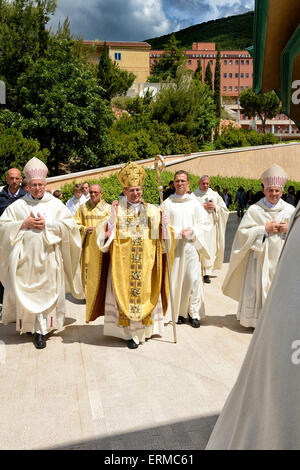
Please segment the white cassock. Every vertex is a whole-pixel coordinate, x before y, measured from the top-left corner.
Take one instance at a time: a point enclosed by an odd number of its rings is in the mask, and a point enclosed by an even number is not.
[[[208,248],[206,244],[207,218],[207,213],[199,203],[190,195],[179,196],[175,194],[166,199],[162,205],[163,212],[168,215],[170,227],[174,229],[175,245],[175,249],[174,260],[171,275],[171,281],[174,303],[175,317],[177,322],[179,315],[187,318],[188,314],[195,319],[202,319],[205,315],[202,270],[202,259],[209,256]],[[190,240],[181,237],[182,230],[191,227],[195,236]],[[167,311],[165,317],[165,321],[171,321],[171,304],[169,301]]]
[[[266,234],[265,230],[265,226],[267,222],[274,220],[278,222],[289,222],[290,219],[295,209],[292,205],[287,203],[280,199],[277,204],[272,206],[265,197],[255,204],[249,207],[239,226],[234,239],[231,254],[229,268],[222,287],[223,293],[239,302],[237,317],[241,324],[246,327],[255,327],[276,270],[277,264],[283,245],[285,236],[279,233]]]
[[[152,325],[145,325],[140,321],[130,321],[129,327],[119,326],[119,309],[113,288],[111,262],[109,264],[106,288],[105,305],[104,328],[103,333],[104,335],[111,336],[127,340],[133,339],[137,345],[154,335],[158,335],[162,336],[164,328],[164,319],[162,303],[160,295],[157,304],[152,313]],[[116,235],[115,225],[114,227],[109,227],[109,231],[112,230],[109,238],[105,242],[105,229],[98,233],[97,243],[100,249],[103,253],[107,253]],[[140,202],[136,204],[130,204],[130,211],[136,214],[139,214],[141,204]],[[149,203],[147,207],[151,206]]]
[[[79,198],[78,198],[74,195],[73,197],[66,202],[66,206],[70,211],[73,217],[75,215],[77,210],[80,206],[86,202],[86,201],[85,197],[83,200],[82,196]]]
[[[298,205],[282,252],[272,284],[262,310],[261,315],[236,382],[225,404],[213,431],[207,446],[207,450],[300,450],[300,405],[299,394],[300,372],[300,316],[299,312],[300,298],[300,252],[299,248],[300,232],[300,206]]]
[[[83,298],[79,265],[81,249],[81,238],[76,224],[69,211],[61,201],[46,192],[41,200],[33,199],[29,194],[20,199],[6,209],[0,218],[0,234],[1,240],[0,263],[0,278],[5,289],[2,314],[2,324],[16,322],[16,330],[22,333],[26,332],[46,334],[52,330],[62,328],[65,314],[65,292],[70,292],[75,298]],[[31,212],[36,216],[39,212],[46,220],[45,230],[21,229],[21,225]]]
[[[199,187],[192,195],[199,201],[202,206],[209,201],[213,201],[215,205],[216,209],[209,213],[206,211],[208,215],[207,221],[208,225],[207,238],[207,244],[210,255],[210,259],[203,259],[203,271],[204,275],[212,275],[214,270],[218,270],[222,268],[225,246],[225,236],[226,226],[229,214],[229,211],[224,201],[221,196],[210,188],[205,192],[201,191]]]

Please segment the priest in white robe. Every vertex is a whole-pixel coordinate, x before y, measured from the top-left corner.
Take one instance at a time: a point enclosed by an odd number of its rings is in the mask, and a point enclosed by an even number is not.
[[[171,275],[171,282],[174,299],[175,318],[178,324],[183,324],[187,319],[193,328],[200,328],[200,320],[205,317],[205,312],[202,267],[202,262],[209,257],[209,251],[206,242],[207,238],[206,233],[208,229],[207,217],[207,213],[194,197],[188,193],[189,187],[189,178],[188,173],[183,170],[178,170],[175,174],[174,180],[175,188],[175,194],[166,199],[162,205],[163,212],[167,215],[170,227],[174,230],[175,244],[174,260]],[[166,321],[171,321],[171,304],[169,303],[166,315]]]
[[[104,335],[120,338],[127,341],[128,349],[136,349],[147,339],[154,335],[162,335],[164,328],[164,315],[167,303],[167,279],[163,274],[164,270],[163,243],[161,237],[161,214],[159,208],[145,202],[142,198],[142,186],[146,174],[144,169],[134,163],[128,163],[119,173],[118,178],[121,183],[125,197],[121,197],[119,203],[113,203],[110,216],[99,222],[96,229],[91,236],[91,243],[95,236],[102,256],[94,250],[92,258],[98,257],[101,263],[96,274],[90,268],[87,273],[87,311],[86,318],[88,322],[94,320],[99,316],[104,314]]]
[[[70,292],[75,297],[80,298],[84,297],[81,284],[79,263],[81,250],[81,240],[78,228],[69,211],[61,201],[45,191],[45,180],[48,169],[44,163],[34,157],[26,165],[24,169],[25,176],[29,183],[29,193],[6,209],[0,219],[0,234],[1,240],[0,263],[0,278],[5,288],[2,323],[16,322],[16,330],[22,333],[34,333],[34,343],[37,349],[46,348],[46,335],[53,330],[62,328],[64,323],[65,309],[65,293]]]
[[[290,222],[290,228],[280,257],[272,284],[262,310],[261,315],[236,382],[225,404],[213,431],[207,446],[207,450],[300,450],[300,407],[299,394],[300,372],[300,317],[299,313],[300,295],[300,252],[299,248],[300,230],[300,204]]]
[[[207,243],[210,255],[208,259],[203,259],[203,265],[204,283],[211,283],[210,277],[215,270],[220,270],[223,264],[225,245],[225,234],[229,211],[222,197],[215,191],[210,188],[210,179],[208,175],[202,175],[198,183],[199,186],[193,195],[200,203],[206,211],[208,216],[207,219],[208,228],[207,235]]]
[[[284,243],[289,221],[295,209],[292,205],[285,202],[281,199],[284,187],[288,177],[282,168],[277,165],[273,165],[265,171],[261,177],[264,187],[265,197],[256,203],[249,207],[241,222],[234,238],[228,271],[222,287],[223,293],[239,302],[237,318],[244,327],[255,327],[275,273],[279,257]]]
[[[73,197],[69,199],[66,203],[66,206],[74,217],[77,211],[80,206],[81,205],[85,203],[85,199],[84,202],[82,198],[83,194],[82,187],[80,184],[75,184],[74,187],[74,193]]]

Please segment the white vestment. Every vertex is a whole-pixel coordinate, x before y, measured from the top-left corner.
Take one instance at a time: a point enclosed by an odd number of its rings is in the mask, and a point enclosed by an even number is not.
[[[213,271],[221,269],[223,264],[225,245],[225,236],[226,226],[229,214],[229,211],[224,201],[221,196],[210,188],[205,192],[201,191],[199,187],[192,195],[199,201],[202,206],[209,201],[213,201],[215,205],[215,210],[206,213],[208,214],[207,222],[208,226],[207,237],[207,244],[210,255],[210,259],[203,259],[203,271],[204,275],[212,275]]]
[[[206,245],[207,213],[202,207],[191,195],[187,194],[181,197],[175,194],[166,199],[162,206],[163,212],[168,215],[170,227],[174,229],[175,245],[175,249],[174,260],[171,275],[171,283],[174,301],[175,319],[178,320],[178,315],[187,318],[188,314],[195,319],[204,318],[205,312],[202,273],[202,259],[209,256],[208,249]],[[189,227],[193,229],[194,234],[191,240],[181,237],[182,230]],[[166,322],[172,320],[171,311],[171,302],[169,301],[167,311],[165,317]]]
[[[234,239],[231,254],[229,268],[222,287],[223,293],[239,302],[237,317],[241,324],[246,327],[255,327],[276,270],[277,264],[282,248],[285,236],[279,233],[266,234],[265,230],[265,226],[268,221],[274,220],[278,222],[289,221],[295,209],[291,204],[285,203],[281,198],[275,206],[270,207],[265,198],[255,204],[249,207],[240,224]]]
[[[113,288],[111,269],[111,263],[109,263],[109,267],[106,287],[105,304],[104,329],[103,334],[107,336],[111,336],[127,340],[133,339],[137,345],[154,335],[162,335],[164,328],[164,318],[161,297],[159,295],[159,300],[152,313],[152,325],[145,325],[140,321],[130,321],[130,325],[125,327],[118,324],[119,316],[119,309]],[[105,226],[99,231],[97,231],[97,242],[100,249],[103,253],[109,252],[110,246],[116,235],[116,229],[114,224],[111,228],[111,236],[105,241]],[[138,214],[142,203],[138,203],[131,205],[130,210],[134,213]]]
[[[6,209],[0,218],[0,234],[1,240],[0,263],[0,279],[5,288],[2,315],[2,323],[16,322],[16,328],[20,333],[33,332],[45,334],[52,330],[63,327],[65,311],[65,292],[70,292],[76,298],[84,298],[81,284],[79,264],[81,249],[81,239],[76,223],[68,210],[61,201],[46,192],[41,200],[33,199],[29,194],[20,199]],[[36,217],[38,213],[45,218],[46,226],[44,230],[26,229],[21,229],[21,224],[32,212]]]
[[[207,446],[207,450],[300,450],[300,405],[299,394],[300,372],[300,317],[299,313],[300,295],[300,252],[299,248],[300,230],[300,205],[298,204],[294,218],[291,222],[289,232],[278,263],[276,272],[259,320],[237,380],[225,404],[213,431]]]
[[[73,217],[75,215],[77,210],[80,206],[86,202],[85,197],[83,200],[82,196],[79,198],[78,198],[74,195],[73,197],[66,202],[66,206],[70,211]]]

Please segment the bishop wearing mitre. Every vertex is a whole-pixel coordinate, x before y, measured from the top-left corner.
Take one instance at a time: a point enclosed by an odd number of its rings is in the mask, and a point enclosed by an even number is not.
[[[135,349],[148,338],[155,334],[162,335],[164,327],[164,314],[167,308],[168,288],[168,281],[163,274],[166,270],[164,266],[165,260],[163,254],[164,250],[162,236],[162,222],[165,229],[166,221],[157,207],[144,201],[142,197],[144,180],[146,175],[145,170],[135,163],[128,163],[119,171],[118,178],[122,186],[123,196],[112,204],[110,216],[100,222],[91,237],[97,237],[99,252],[95,252],[93,257],[95,269],[91,266],[88,271],[87,286],[87,322],[92,321],[104,314],[104,335],[112,336],[126,340],[129,349]]]
[[[53,330],[62,328],[64,324],[65,310],[65,293],[70,292],[75,298],[83,298],[79,264],[81,251],[81,237],[75,221],[70,212],[61,201],[45,191],[46,184],[45,180],[48,170],[45,164],[37,158],[33,158],[24,166],[24,173],[29,185],[29,193],[9,206],[0,217],[0,236],[1,240],[0,261],[0,279],[5,289],[2,314],[2,323],[7,324],[11,322],[16,322],[16,330],[22,333],[34,333],[34,344],[37,349],[42,349],[46,347],[47,334]]]
[[[274,164],[261,175],[265,197],[249,207],[238,228],[233,243],[228,271],[222,287],[223,293],[239,302],[237,316],[242,326],[255,328],[276,270],[278,260],[284,243],[290,219],[295,209],[291,204],[285,202],[281,198],[288,176],[280,166]]]

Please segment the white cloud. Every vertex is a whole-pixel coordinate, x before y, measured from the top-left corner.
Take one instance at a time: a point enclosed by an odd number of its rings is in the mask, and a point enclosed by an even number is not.
[[[55,31],[59,20],[61,24],[68,15],[70,19],[71,29],[74,34],[90,40],[98,39],[107,40],[140,41],[144,39],[163,35],[196,24],[225,16],[243,13],[254,8],[254,0],[130,0],[60,0],[54,17],[50,23]]]

